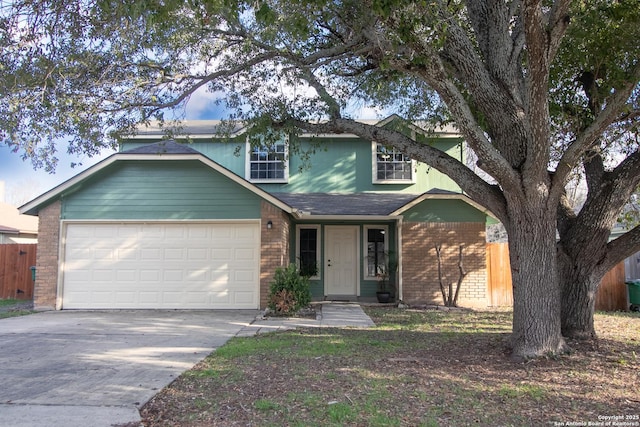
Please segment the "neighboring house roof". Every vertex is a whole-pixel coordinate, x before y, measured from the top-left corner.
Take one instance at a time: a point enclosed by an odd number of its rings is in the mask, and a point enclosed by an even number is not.
[[[21,232],[17,229],[0,225],[0,234],[18,234]]]
[[[0,233],[9,234],[37,234],[38,230],[38,219],[31,216],[19,214],[19,209],[9,204],[0,202]]]

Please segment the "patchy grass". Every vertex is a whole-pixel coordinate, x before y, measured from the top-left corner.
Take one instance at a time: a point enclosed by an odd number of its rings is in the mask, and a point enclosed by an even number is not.
[[[535,426],[599,421],[599,416],[623,415],[640,426],[640,400],[638,392],[640,381],[640,314],[596,314],[596,327],[600,337],[598,343],[570,343],[576,351],[566,356],[517,364],[509,360],[507,346],[511,325],[511,312],[435,311],[365,308],[378,327],[366,330],[344,329],[309,329],[281,332],[248,338],[234,338],[153,398],[141,411],[145,426],[429,426]]]
[[[32,310],[33,305],[32,301],[19,300],[15,299],[0,299],[0,319],[21,316],[31,314],[36,312]]]

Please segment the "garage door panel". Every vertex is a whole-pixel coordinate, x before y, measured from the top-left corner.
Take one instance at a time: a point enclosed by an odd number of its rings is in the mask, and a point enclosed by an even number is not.
[[[250,292],[236,292],[234,295],[236,304],[242,304],[249,303],[251,302],[253,298],[253,294]]]
[[[188,248],[187,251],[187,255],[189,259],[198,260],[206,260],[208,257],[208,253],[207,249],[203,248]]]
[[[230,250],[225,248],[226,249],[212,249],[211,252],[211,260],[229,260],[231,256]]]
[[[135,301],[136,297],[136,293],[134,292],[119,292],[115,294],[115,296],[116,302],[120,304],[126,304],[133,305]]]
[[[144,248],[141,252],[141,260],[161,260],[161,249],[157,248]],[[126,261],[126,258],[125,260],[122,261]]]
[[[63,265],[63,308],[259,308],[259,224],[170,224],[166,223],[148,224],[71,224],[66,225],[65,258]]]

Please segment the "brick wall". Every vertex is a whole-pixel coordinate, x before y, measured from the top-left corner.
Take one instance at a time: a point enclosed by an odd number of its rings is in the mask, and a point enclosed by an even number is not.
[[[39,222],[38,243],[36,265],[36,281],[34,287],[34,308],[38,310],[52,310],[56,308],[56,297],[58,276],[59,256],[60,218],[61,203],[58,201],[39,211]]]
[[[290,262],[289,242],[290,236],[290,222],[288,217],[285,212],[273,205],[265,201],[261,201],[261,250],[260,273],[260,308],[266,308],[268,301],[268,295],[270,283],[272,282],[277,267],[286,267]],[[268,229],[267,224],[270,220],[273,224],[271,229]]]
[[[463,265],[468,274],[462,284],[458,301],[458,306],[477,307],[488,307],[488,300],[486,278],[486,256],[485,225],[481,223],[437,223],[405,222],[402,227],[403,263],[402,269],[403,283],[403,300],[410,304],[422,303],[431,304],[443,304],[438,278],[438,267],[435,246],[441,244],[443,262],[442,269],[445,287],[450,281],[454,283],[454,290],[459,276],[458,263],[459,244],[463,244]]]

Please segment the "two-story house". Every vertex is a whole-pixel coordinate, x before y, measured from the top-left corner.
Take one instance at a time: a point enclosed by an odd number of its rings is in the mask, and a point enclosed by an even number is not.
[[[37,275],[34,300],[36,307],[61,309],[86,308],[239,308],[254,309],[266,307],[270,282],[276,268],[294,262],[311,278],[313,299],[374,301],[381,280],[391,285],[397,299],[410,303],[442,303],[434,245],[442,245],[445,255],[443,269],[447,282],[458,280],[458,246],[463,245],[464,267],[467,272],[458,303],[469,306],[487,306],[485,223],[489,212],[460,192],[459,187],[445,175],[388,147],[350,135],[299,135],[264,148],[247,143],[246,128],[239,125],[224,136],[219,134],[217,121],[186,121],[182,128],[183,136],[164,141],[159,127],[147,127],[121,145],[120,151],[21,207],[22,212],[40,217]],[[463,158],[463,140],[452,130],[444,129],[435,136],[423,135],[424,141],[455,157]],[[293,141],[307,156],[288,152]],[[375,123],[379,126],[391,125],[395,117]],[[421,132],[413,126],[408,131]]]

